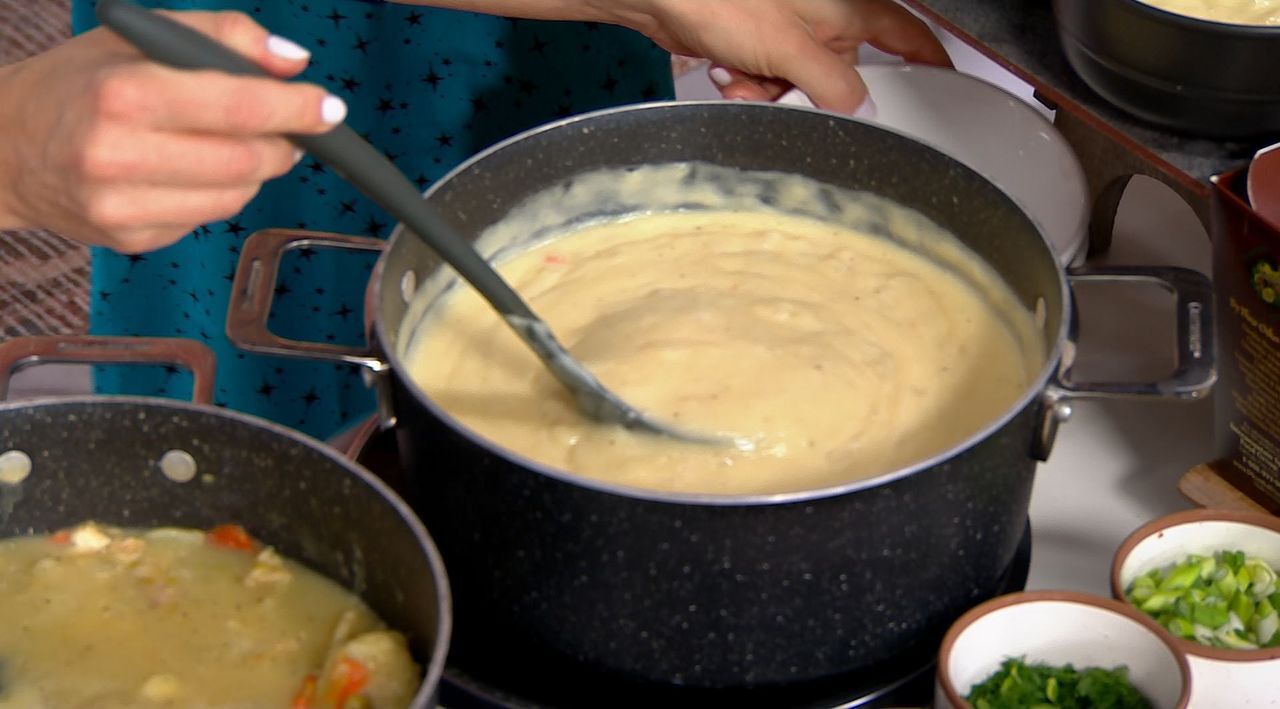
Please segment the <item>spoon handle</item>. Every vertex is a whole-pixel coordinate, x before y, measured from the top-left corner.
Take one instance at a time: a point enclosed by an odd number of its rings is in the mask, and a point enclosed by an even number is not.
[[[391,161],[348,126],[340,125],[328,133],[319,135],[288,135],[288,139],[328,165],[419,237],[479,292],[503,316],[535,321],[537,317],[520,297],[482,257],[447,223]],[[255,63],[196,30],[126,0],[100,0],[97,7],[97,18],[153,60],[176,68],[219,70],[233,75],[270,76]]]
[[[498,273],[437,212],[391,161],[346,125],[342,125],[323,135],[288,135],[288,139],[328,165],[414,233],[481,294],[546,365],[551,374],[572,393],[581,411],[596,420],[692,441],[724,444],[722,438],[678,430],[653,420],[609,391],[558,342],[554,335]],[[97,18],[156,62],[183,69],[212,69],[240,75],[268,76],[257,64],[191,28],[125,0],[99,0]]]

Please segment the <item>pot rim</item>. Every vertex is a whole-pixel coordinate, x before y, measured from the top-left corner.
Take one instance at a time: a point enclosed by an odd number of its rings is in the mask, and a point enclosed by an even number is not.
[[[1121,577],[1121,569],[1130,554],[1139,544],[1172,528],[1204,522],[1227,522],[1262,528],[1280,534],[1280,518],[1267,513],[1208,508],[1197,508],[1173,513],[1151,520],[1130,533],[1119,546],[1113,556],[1110,574],[1111,591],[1113,598],[1129,607],[1133,607],[1126,597]],[[1235,663],[1259,662],[1280,659],[1280,647],[1262,648],[1251,650],[1236,650],[1205,645],[1174,636],[1161,627],[1161,632],[1168,636],[1171,642],[1188,655]]]
[[[310,448],[324,456],[373,489],[400,517],[409,527],[419,546],[427,556],[437,593],[437,627],[435,637],[430,640],[433,653],[410,706],[425,707],[436,694],[442,678],[451,638],[453,621],[452,595],[442,557],[422,522],[403,499],[375,475],[329,446],[300,432],[252,415],[232,410],[173,399],[133,396],[76,395],[72,396],[33,400],[0,401],[0,415],[16,410],[44,408],[64,405],[113,406],[122,405],[145,406],[223,418],[262,429]]]
[[[996,434],[1023,410],[1041,400],[1052,385],[1069,333],[1074,305],[1065,269],[1039,223],[997,185],[936,147],[890,127],[815,108],[770,103],[729,100],[670,100],[631,104],[589,112],[547,123],[510,137],[478,153],[443,175],[423,193],[427,200],[444,185],[479,162],[530,137],[616,113],[722,106],[751,110],[795,111],[819,115],[830,120],[853,122],[874,130],[892,133],[933,152],[990,186],[1029,222],[1055,272],[1062,309],[1058,327],[1041,368],[1020,397],[990,423],[948,449],[910,465],[877,476],[809,490],[761,494],[690,493],[661,491],[617,484],[567,472],[537,462],[477,434],[441,408],[412,379],[398,349],[390,346],[389,327],[399,329],[403,323],[387,324],[373,314],[373,329],[381,355],[409,390],[416,401],[453,430],[476,445],[489,450],[525,468],[558,481],[602,493],[646,501],[698,506],[741,507],[806,503],[845,495],[885,485],[930,469],[974,447]],[[369,302],[379,303],[387,258],[406,231],[403,224],[397,224],[371,274]],[[1030,452],[1032,440],[1026,441]]]
[[[938,656],[937,669],[937,681],[951,706],[957,709],[966,709],[971,706],[960,694],[946,668],[955,644],[962,633],[978,620],[992,613],[1011,606],[1048,601],[1058,601],[1093,607],[1113,612],[1139,624],[1151,632],[1169,651],[1179,666],[1182,689],[1175,709],[1184,709],[1188,706],[1191,695],[1192,675],[1187,655],[1155,621],[1126,603],[1078,591],[1060,590],[1037,590],[1011,593],[988,600],[972,608],[955,621],[944,636]]]
[[[1234,23],[1191,16],[1156,7],[1139,0],[1118,0],[1127,9],[1148,19],[1198,32],[1204,32],[1224,40],[1244,38],[1259,39],[1269,39],[1280,38],[1280,25],[1259,25]]]

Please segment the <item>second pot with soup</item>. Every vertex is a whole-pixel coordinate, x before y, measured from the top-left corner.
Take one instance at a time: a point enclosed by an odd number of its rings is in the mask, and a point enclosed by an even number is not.
[[[1201,396],[1214,381],[1208,281],[1201,275],[1175,269],[1080,275],[1070,277],[1145,279],[1167,286],[1178,295],[1179,368],[1170,380],[1156,384],[1084,386],[1070,382],[1070,281],[1034,223],[993,184],[940,152],[890,130],[816,111],[765,104],[680,102],[615,109],[555,123],[495,146],[450,173],[425,195],[469,238],[476,238],[534,195],[562,189],[585,172],[695,162],[731,169],[799,174],[841,189],[866,191],[914,209],[954,235],[1001,276],[1019,303],[1038,314],[1045,357],[1022,395],[978,432],[941,454],[886,474],[813,490],[754,495],[662,493],[595,481],[531,462],[479,436],[444,411],[408,374],[404,348],[420,314],[408,304],[439,285],[437,258],[418,240],[400,230],[386,245],[368,292],[372,349],[360,351],[281,340],[265,328],[275,264],[284,248],[325,245],[382,248],[378,241],[325,234],[262,232],[245,244],[228,323],[233,341],[252,350],[336,359],[367,365],[379,390],[384,423],[394,425],[417,509],[434,533],[455,589],[457,623],[451,664],[478,677],[497,664],[524,668],[527,674],[573,681],[565,668],[587,668],[622,680],[696,688],[770,687],[884,673],[904,661],[927,662],[949,624],[970,607],[998,593],[1025,527],[1035,467],[1047,455],[1071,397],[1099,395]],[[598,218],[661,206],[630,203],[622,187],[614,200],[601,200],[588,216]]]
[[[197,341],[142,338],[30,337],[0,341],[0,541],[64,531],[87,522],[126,529],[136,543],[157,526],[205,530],[228,524],[242,526],[248,535],[356,595],[392,630],[403,635],[421,673],[407,701],[387,703],[385,683],[373,706],[435,707],[451,630],[451,595],[440,556],[427,532],[405,502],[377,478],[322,444],[264,420],[212,407],[214,353]],[[49,663],[50,644],[37,637],[16,656],[0,657],[0,669],[10,663],[0,682],[0,706],[55,706],[84,691],[97,692],[92,706],[136,706],[154,701],[145,695],[113,695],[110,684],[139,671],[176,674],[196,682],[189,687],[172,678],[168,706],[208,706],[198,683],[216,687],[228,680],[260,680],[259,667],[294,668],[276,657],[249,663],[243,653],[261,650],[254,633],[244,630],[230,648],[194,640],[184,649],[168,638],[156,639],[135,625],[125,625],[140,647],[152,641],[177,652],[170,665],[150,666],[120,645],[106,661],[92,646],[95,638],[121,637],[121,623],[151,622],[153,628],[174,624],[216,638],[265,609],[316,599],[303,593],[285,596],[259,595],[242,617],[232,614],[202,621],[198,609],[211,607],[199,597],[178,597],[201,580],[220,590],[239,566],[197,560],[198,552],[167,556],[167,552],[122,566],[106,564],[77,568],[94,575],[94,591],[120,590],[120,598],[104,597],[73,619],[66,609],[77,600],[74,589],[42,598],[52,611],[33,620],[36,627],[73,629],[53,651],[74,672],[111,679],[102,687],[60,687],[65,694],[41,697],[38,692],[57,680],[36,674]],[[154,398],[85,396],[36,401],[3,402],[11,371],[37,363],[169,364],[193,371],[193,403]],[[298,625],[298,637],[278,637],[277,653],[310,652],[296,644],[310,632],[337,647],[344,641],[343,623],[324,613],[324,603],[279,613]],[[38,578],[26,590],[18,576],[0,584],[0,604],[25,596],[28,604],[51,580]],[[388,678],[374,665],[366,670],[369,685]],[[334,700],[321,698],[313,705],[299,697],[293,706],[330,706]],[[319,671],[324,653],[301,658]],[[185,673],[184,663],[210,662],[198,672]],[[254,547],[248,538],[233,538],[238,550]],[[57,556],[35,563],[60,567]],[[127,582],[109,578],[123,568]],[[371,701],[362,694],[349,702]]]

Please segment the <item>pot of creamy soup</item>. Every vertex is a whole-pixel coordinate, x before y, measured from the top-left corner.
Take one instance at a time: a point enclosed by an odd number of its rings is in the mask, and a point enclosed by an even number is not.
[[[587,367],[625,398],[668,421],[752,438],[747,451],[683,444],[590,424],[495,317],[413,235],[397,232],[388,243],[342,235],[269,231],[246,240],[227,327],[234,342],[251,349],[362,364],[379,391],[384,425],[394,426],[416,508],[439,543],[457,593],[452,665],[474,678],[572,678],[588,671],[611,677],[617,687],[681,687],[686,704],[712,701],[703,691],[844,683],[886,676],[932,657],[947,626],[973,604],[997,594],[1025,527],[1033,478],[1073,397],[1103,395],[1201,396],[1213,381],[1208,280],[1177,268],[1070,276],[1150,280],[1178,294],[1179,369],[1168,381],[1145,385],[1085,385],[1071,381],[1070,282],[1035,223],[990,181],[924,144],[881,127],[809,109],[739,102],[676,102],[620,108],[562,121],[500,143],[444,177],[426,195],[501,271]],[[283,250],[296,246],[384,249],[367,293],[371,346],[363,350],[283,340],[266,328],[274,273]],[[583,702],[627,703],[625,691]]]
[[[381,481],[320,443],[269,422],[211,407],[212,353],[198,342],[118,338],[19,338],[0,343],[0,400],[12,369],[37,362],[146,362],[195,370],[195,403],[156,399],[91,397],[0,403],[0,628],[0,707],[278,707],[306,709],[434,707],[451,629],[451,600],[443,565],[432,541],[410,508]]]
[[[1068,63],[1087,84],[1114,105],[1146,121],[1181,132],[1216,138],[1273,138],[1280,130],[1280,74],[1273,70],[1274,58],[1280,49],[1280,0],[1053,0],[1058,32]]]

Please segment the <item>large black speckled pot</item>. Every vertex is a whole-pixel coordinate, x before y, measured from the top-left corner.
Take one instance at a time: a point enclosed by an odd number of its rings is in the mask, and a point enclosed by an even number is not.
[[[33,403],[0,403],[0,455],[17,451],[31,458],[30,474],[17,485],[0,483],[0,537],[47,533],[89,520],[130,527],[180,526],[206,529],[222,523],[241,523],[251,534],[357,593],[391,626],[405,633],[426,675],[411,707],[434,707],[451,631],[450,593],[440,558],[425,529],[404,503],[378,479],[332,450],[296,433],[261,420],[213,408],[165,400],[87,398]],[[161,459],[174,450],[190,453],[198,467],[195,479],[176,483],[162,472]]]
[[[1024,530],[1036,459],[1047,454],[1071,386],[1056,380],[1071,313],[1066,276],[1034,223],[992,183],[931,148],[880,127],[807,109],[736,102],[648,104],[597,113],[531,131],[483,153],[445,177],[426,194],[466,235],[475,237],[528,196],[594,169],[697,160],[730,167],[798,173],[841,187],[870,191],[916,209],[950,230],[999,271],[1028,308],[1041,310],[1048,359],[1024,395],[997,421],[947,454],[879,478],[807,493],[748,497],[659,494],[588,481],[530,463],[476,436],[441,411],[405,374],[400,328],[408,297],[439,264],[423,243],[402,231],[393,236],[372,278],[369,307],[375,351],[357,352],[279,340],[264,330],[274,259],[285,244],[380,247],[354,237],[265,231],[246,242],[228,327],[233,340],[252,349],[364,362],[375,372],[387,422],[394,422],[415,505],[441,548],[456,594],[456,629],[450,665],[485,682],[500,665],[508,682],[514,665],[530,676],[564,678],[586,668],[629,682],[704,688],[774,687],[885,673],[904,662],[928,661],[949,624],[969,607],[996,594]],[[1182,372],[1196,387],[1163,393],[1198,396],[1213,378],[1209,345]],[[582,705],[617,705],[635,697],[622,690],[605,697],[583,697]],[[1179,272],[1200,299],[1208,298],[1206,279]]]
[[[1158,9],[1138,0],[1054,0],[1053,4],[1059,37],[1068,62],[1086,83],[1108,101],[1142,119],[1181,132],[1217,138],[1256,138],[1280,135],[1280,72],[1275,69],[1275,58],[1280,52],[1280,27],[1235,25],[1192,18]]]

